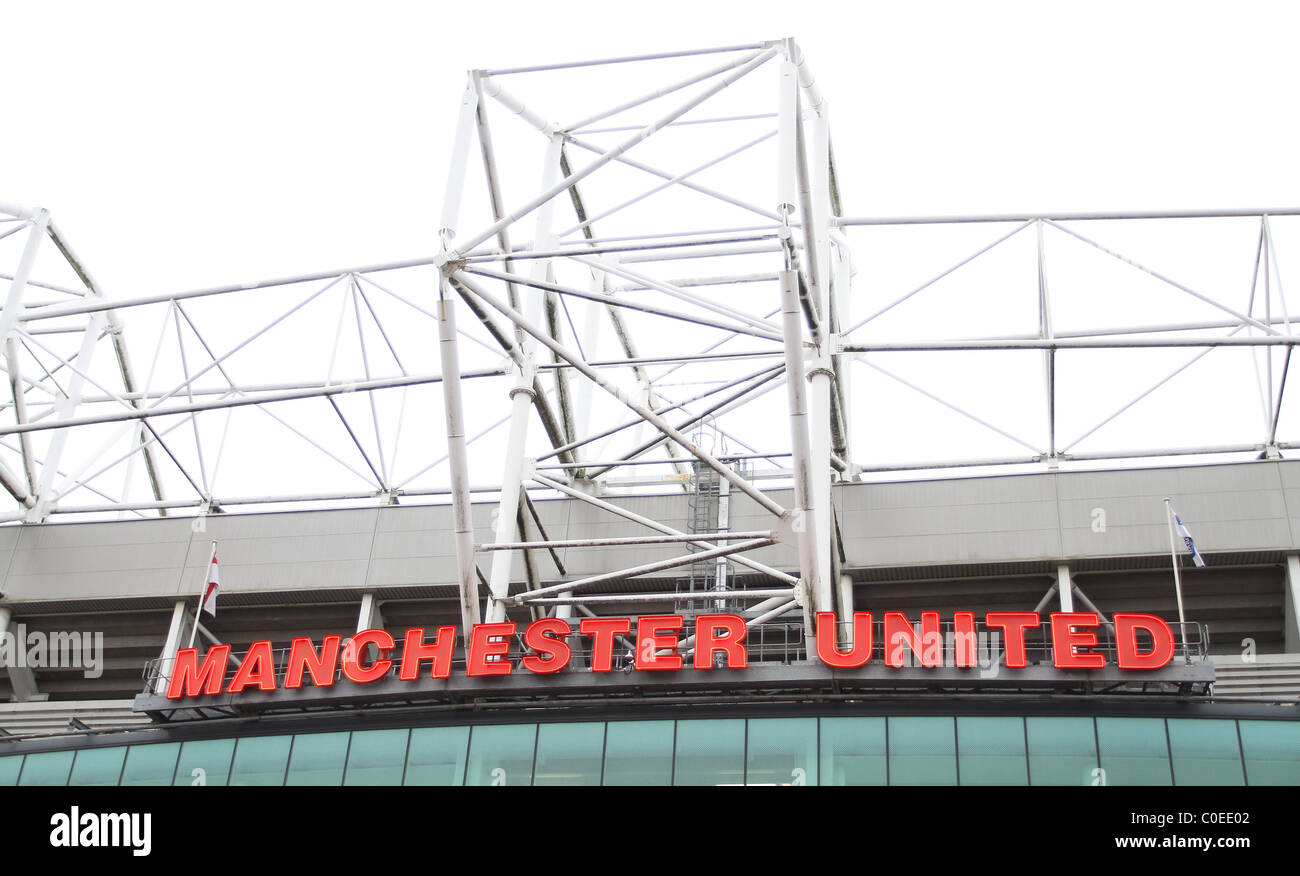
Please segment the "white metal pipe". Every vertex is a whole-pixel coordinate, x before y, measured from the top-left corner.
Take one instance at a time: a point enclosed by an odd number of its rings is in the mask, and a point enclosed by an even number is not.
[[[4,342],[6,369],[15,411],[15,421],[21,425],[28,422],[25,392],[23,388],[15,334],[24,291],[31,274],[40,243],[46,232],[49,220],[48,210],[40,209],[32,221],[21,257],[6,297],[4,307],[0,314],[0,338]],[[34,501],[32,494],[37,490],[38,478],[30,438],[23,433],[20,437],[21,456],[27,483],[23,504],[30,508]]]
[[[880,352],[1034,350],[1038,350],[1229,347],[1290,347],[1300,343],[1300,336],[1273,334],[1266,336],[1238,337],[1138,338],[1116,340],[1081,338],[974,340],[967,339],[944,341],[843,343],[843,352],[871,353]]]
[[[441,365],[447,377],[444,381],[443,392],[452,488],[453,525],[455,532],[459,596],[463,635],[468,637],[474,624],[480,621],[477,574],[474,562],[472,508],[469,496],[468,472],[455,324],[455,300],[449,293],[447,281],[443,277],[439,292],[439,342]]]
[[[659,532],[672,535],[686,535],[682,531],[613,504],[594,497],[542,475],[534,473],[531,479],[539,484]],[[798,579],[791,575],[745,557],[737,557],[733,562],[790,584],[794,584]],[[702,540],[691,543],[707,549],[717,547],[714,543]]]
[[[481,552],[508,550],[524,550],[581,547],[643,545],[689,542],[697,542],[703,539],[718,541],[756,539],[772,539],[776,537],[771,531],[750,531],[748,532],[711,532],[680,535],[670,535],[575,539],[543,541],[530,541],[496,544],[475,544],[475,550]]]
[[[375,380],[264,394],[256,396],[195,402],[191,404],[169,406],[165,408],[130,408],[110,414],[66,418],[55,421],[0,427],[0,435],[133,420],[141,420],[184,413],[189,413],[318,397],[329,397],[351,393],[443,382],[445,375],[437,374],[375,379]],[[501,376],[509,372],[503,367],[470,371],[458,376],[465,378]]]
[[[700,73],[695,74],[649,93],[637,97],[563,127],[565,131],[576,130],[657,99],[740,66],[754,59],[761,49],[752,54],[746,55]]]
[[[353,273],[375,273],[414,267],[427,267],[436,263],[434,258],[415,259],[333,271],[319,272],[309,274],[178,292],[162,293],[109,301],[101,298],[93,300],[86,299],[73,303],[53,305],[23,311],[19,316],[19,321],[24,322],[97,312],[120,310],[153,304],[249,291],[323,280],[340,280]]]
[[[699,119],[680,120],[669,124],[665,128],[699,125],[714,124],[775,118],[776,113],[752,113],[746,114]],[[570,133],[587,135],[592,134],[611,133],[632,130],[639,130],[645,124],[633,124],[624,126],[613,126],[601,128],[580,128],[576,127],[565,130]]]
[[[66,390],[67,395],[56,404],[57,423],[51,424],[38,424],[42,426],[51,425],[55,427],[70,425],[72,415],[80,401],[84,380],[81,374],[89,371],[97,342],[105,323],[104,315],[96,313],[91,315],[76,360],[78,371],[71,379]],[[71,430],[59,427],[49,445],[37,485],[33,492],[35,503],[27,512],[25,519],[29,522],[39,522],[44,519],[51,503],[54,481]]]
[[[1180,627],[1180,633],[1184,649],[1186,655],[1186,632],[1183,600],[1182,596],[1178,553],[1175,546],[1174,521],[1170,498],[1165,497],[1163,501],[1166,507],[1170,546]]]
[[[809,109],[816,113],[820,116],[824,114],[824,102],[814,76],[800,47],[792,39],[788,41],[788,53],[797,69],[799,85],[806,96]]]
[[[458,216],[464,184],[469,142],[475,127],[478,98],[477,91],[470,82],[462,98],[453,146],[452,159],[449,165],[444,191],[444,202],[439,236],[445,248],[450,246]]]
[[[1239,312],[1218,302],[1211,297],[1198,292],[1185,285],[1178,282],[1083,235],[1072,229],[1067,228],[1049,220],[1044,220],[1059,230],[1118,260],[1135,268],[1203,302],[1269,334],[1279,334],[1271,326]]]
[[[746,482],[738,475],[711,455],[696,446],[647,406],[627,396],[572,352],[552,339],[547,334],[516,311],[474,285],[462,275],[458,275],[464,286],[477,297],[493,307],[554,352],[558,357],[567,361],[591,380],[699,459],[752,498],[761,506],[779,517],[784,517],[786,512],[781,506]]]
[[[632,594],[614,594],[579,597],[562,596],[556,597],[520,598],[523,604],[530,605],[615,604],[624,603],[669,602],[676,603],[700,599],[699,594],[689,594],[667,591],[656,593]],[[740,590],[729,593],[734,598],[743,598],[748,596],[763,597],[788,598],[791,593],[791,589],[780,589]],[[681,644],[686,644],[693,640],[693,636]]]
[[[811,215],[805,216],[803,224],[805,234],[811,233],[808,243],[813,282],[809,291],[816,301],[820,320],[816,364],[811,371],[811,459],[812,497],[815,521],[817,576],[816,603],[818,611],[836,611],[835,587],[837,583],[832,573],[832,511],[831,507],[832,401],[834,370],[832,357],[839,340],[832,328],[830,282],[830,242],[828,231],[831,214],[829,168],[829,129],[827,108],[823,103],[812,121],[811,149],[807,151],[811,166],[808,170],[809,194],[805,202],[811,207]]]
[[[521,594],[511,599],[513,604],[526,604],[538,598],[561,592],[575,592],[598,584],[624,580],[659,571],[664,571],[706,560],[727,556],[775,543],[771,535],[750,539],[700,552],[678,556],[629,568],[548,586]],[[776,593],[762,592],[763,596],[772,596]],[[586,602],[591,600],[577,600]]]
[[[819,598],[821,587],[816,550],[818,545],[814,498],[811,485],[813,464],[808,427],[808,417],[804,386],[803,350],[796,273],[792,270],[783,270],[781,276],[782,314],[785,331],[785,353],[793,471],[795,487],[795,518],[802,582],[814,598]]]
[[[571,287],[480,267],[464,268],[464,273],[487,277],[581,299],[591,301],[622,309],[627,309],[726,331],[749,335],[769,340],[778,340],[781,336],[774,331],[766,331],[707,319],[686,313],[663,309],[639,303],[618,299],[608,295],[585,292]]]
[[[712,48],[615,57],[595,60],[484,70],[480,72],[485,76],[496,76],[587,67],[668,59],[711,54],[715,54],[764,49],[772,44],[769,42]]]
[[[763,337],[780,338],[780,327],[767,320],[752,316],[736,309],[717,304],[702,296],[679,289],[667,283],[659,281],[598,257],[575,257],[575,261],[606,273],[639,283],[674,298],[691,303],[715,313],[733,318],[764,332]]]
[[[1059,596],[1060,608],[1061,612],[1069,613],[1074,611],[1073,598],[1073,588],[1070,569],[1068,563],[1058,563],[1056,568],[1057,578],[1057,589]]]
[[[778,222],[781,216],[690,180],[682,180],[678,185],[755,214]],[[619,163],[664,179],[672,178],[674,174],[657,168],[651,165],[631,159],[624,155],[615,160]],[[570,135],[568,143],[596,154],[601,154],[602,150],[598,147]]]
[[[756,146],[776,135],[777,131],[770,131],[678,175],[586,219],[576,225],[556,235],[561,238],[636,204],[683,180],[693,176]]]
[[[483,92],[496,100],[503,106],[538,131],[549,137],[558,129],[558,125],[547,120],[524,104],[519,98],[508,92],[494,78],[481,76],[479,81]]]
[[[724,89],[766,61],[775,53],[775,49],[769,49],[690,100],[648,125],[634,136],[605,151],[589,165],[569,175],[505,217],[469,238],[464,245],[463,249],[472,249],[494,236],[503,228],[507,227],[535,210],[592,173],[620,156],[626,151],[654,134],[658,129],[681,116]]]
[[[518,366],[515,387],[510,391],[511,413],[503,464],[502,489],[496,517],[495,540],[498,544],[516,541],[518,511],[520,503],[525,450],[529,421],[529,410],[535,397],[536,359],[536,338],[525,332],[518,337],[523,360]],[[508,596],[514,557],[510,551],[494,555],[489,575],[489,594],[485,617],[487,623],[499,623],[506,619],[506,605],[503,600]],[[544,158],[541,180],[542,189],[550,189],[560,173],[562,138],[553,134]],[[554,201],[549,200],[542,203],[535,217],[534,239],[543,250],[553,244],[552,225]],[[520,290],[530,323],[536,323],[542,312],[543,299],[539,291]],[[531,264],[531,279],[534,283],[547,277],[549,261],[539,260]],[[456,281],[465,283],[463,276],[458,276]]]
[[[838,227],[1011,222],[1026,223],[1038,220],[1051,221],[1085,221],[1213,218],[1258,218],[1263,215],[1284,216],[1300,215],[1300,208],[1246,208],[1242,209],[1216,209],[1161,211],[1095,212],[1065,212],[1047,213],[1043,212],[941,216],[879,217],[838,217],[834,222]]]

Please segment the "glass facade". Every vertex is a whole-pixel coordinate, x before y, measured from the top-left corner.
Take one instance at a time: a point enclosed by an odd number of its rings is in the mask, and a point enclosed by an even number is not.
[[[1221,718],[892,716],[848,717],[733,718],[483,725],[306,733],[180,742],[158,742],[0,756],[0,785],[534,785],[1044,785],[1210,785],[1277,784],[1300,785],[1300,722]]]

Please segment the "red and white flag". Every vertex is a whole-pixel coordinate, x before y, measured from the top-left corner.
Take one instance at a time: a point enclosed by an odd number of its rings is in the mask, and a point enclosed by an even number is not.
[[[216,601],[219,583],[218,578],[218,564],[216,555],[214,551],[202,601],[202,611],[215,617],[216,607]]]

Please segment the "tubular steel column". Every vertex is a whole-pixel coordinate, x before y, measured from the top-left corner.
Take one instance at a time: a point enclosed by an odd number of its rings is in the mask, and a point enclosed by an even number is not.
[[[794,264],[794,246],[788,221],[797,201],[797,175],[799,128],[798,70],[788,58],[794,50],[792,44],[787,44],[787,59],[781,67],[779,105],[780,121],[778,181],[779,187],[778,211],[784,216],[783,240],[786,257],[785,269],[779,273],[782,319],[791,436],[792,464],[795,490],[794,533],[798,545],[802,586],[813,599],[812,612],[825,610],[818,555],[817,521],[811,480],[814,462],[809,439],[807,404],[804,386],[803,335],[800,321],[799,290],[800,279]]]
[[[0,337],[3,341],[6,366],[14,404],[16,421],[20,424],[28,422],[25,392],[22,388],[22,380],[14,332],[22,306],[22,298],[33,267],[41,239],[45,236],[49,221],[49,212],[40,208],[33,219],[23,251],[5,300],[4,308],[0,315]],[[29,436],[20,432],[19,439],[27,486],[26,495],[21,496],[11,487],[12,492],[29,508],[35,503],[32,494],[36,493],[39,480]]]
[[[439,344],[447,439],[447,453],[451,476],[452,503],[462,635],[468,640],[472,626],[480,621],[477,569],[475,565],[474,540],[461,386],[454,299],[447,278],[451,268],[445,263],[458,216],[468,150],[468,143],[477,106],[477,91],[470,86],[463,97],[451,162],[448,173],[441,227],[439,233],[441,254],[438,307]]]
[[[470,502],[468,470],[455,322],[455,302],[450,294],[449,285],[444,275],[440,286],[439,313],[439,336],[449,463],[451,474],[451,488],[457,564],[457,575],[463,635],[468,638],[472,625],[479,622],[478,584],[473,543],[472,508]]]
[[[811,292],[820,316],[820,331],[815,363],[810,372],[812,387],[812,486],[816,521],[817,605],[819,611],[835,611],[835,601],[831,568],[832,543],[831,484],[833,367],[832,358],[836,342],[831,319],[829,223],[830,219],[828,123],[824,101],[812,121],[813,132],[811,155],[811,215],[804,215],[805,233],[811,230],[814,285]],[[851,615],[840,620],[851,620]]]
[[[504,544],[515,540],[530,409],[535,393],[537,342],[530,334],[519,332],[519,342],[523,355],[515,387],[510,392],[512,407],[495,533],[495,543]],[[494,555],[490,571],[488,604],[485,613],[486,623],[505,621],[506,605],[501,601],[508,595],[514,552],[502,551]],[[552,243],[551,224],[555,200],[546,200],[537,211],[534,240],[537,249],[549,249]],[[557,134],[551,137],[544,162],[542,184],[544,190],[551,188],[559,174],[562,137]],[[524,308],[528,321],[535,324],[541,321],[543,293],[535,288],[524,287],[519,290],[525,301]],[[549,265],[547,259],[535,259],[531,267],[531,279],[545,281]]]

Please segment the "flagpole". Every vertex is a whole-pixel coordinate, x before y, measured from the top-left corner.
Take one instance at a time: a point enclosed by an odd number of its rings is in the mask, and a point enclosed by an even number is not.
[[[1176,547],[1173,515],[1170,498],[1165,496],[1164,501],[1166,507],[1169,532],[1171,558],[1173,569],[1180,628],[1180,633],[1185,660],[1187,655],[1186,646],[1186,639],[1185,622],[1178,557]]]
[[[216,557],[217,543],[214,539],[212,543],[210,557],[208,563],[205,567],[205,572],[196,608],[194,614],[191,635],[188,647],[194,649],[203,604],[207,589],[207,582],[211,573],[211,567]]]

